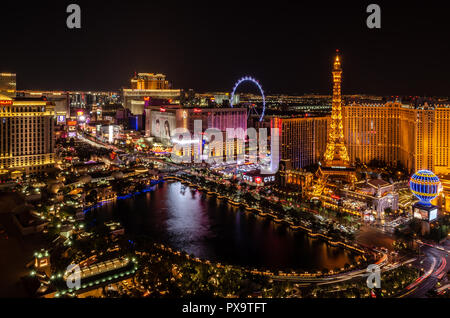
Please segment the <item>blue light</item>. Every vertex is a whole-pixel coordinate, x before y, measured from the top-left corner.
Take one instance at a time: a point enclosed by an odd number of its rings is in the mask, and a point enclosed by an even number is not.
[[[410,188],[412,192],[420,201],[422,203],[426,205],[430,205],[430,202],[438,196],[439,191],[440,181],[438,177],[431,171],[427,170],[420,170],[413,175],[410,180]]]

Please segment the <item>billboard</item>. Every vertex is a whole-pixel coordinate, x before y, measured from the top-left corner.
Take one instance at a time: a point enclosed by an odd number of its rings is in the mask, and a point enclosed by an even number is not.
[[[414,218],[422,220],[428,220],[428,211],[420,209],[421,208],[415,208],[414,211]]]
[[[434,209],[429,211],[429,219],[428,219],[430,222],[436,219],[437,217],[437,212],[438,212],[437,208]]]
[[[175,114],[155,111],[151,111],[151,136],[158,137],[162,139],[171,139],[171,138],[176,127],[176,119]]]
[[[432,206],[428,208],[423,208],[416,206],[415,205],[413,214],[414,218],[425,221],[431,222],[437,219],[438,215],[438,210],[436,207]]]

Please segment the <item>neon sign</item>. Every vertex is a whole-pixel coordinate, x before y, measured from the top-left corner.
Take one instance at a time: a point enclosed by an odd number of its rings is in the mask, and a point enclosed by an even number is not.
[[[275,175],[264,176],[255,176],[255,177],[247,175],[243,175],[243,180],[247,181],[248,182],[253,182],[258,183],[258,184],[262,182],[266,183],[270,183],[275,181]]]

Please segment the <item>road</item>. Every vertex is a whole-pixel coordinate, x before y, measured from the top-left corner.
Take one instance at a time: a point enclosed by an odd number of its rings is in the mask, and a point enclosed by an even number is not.
[[[421,252],[422,256],[417,259],[413,264],[415,267],[423,269],[423,274],[414,282],[407,287],[399,296],[402,298],[427,298],[426,294],[435,287],[441,276],[445,275],[450,269],[450,261],[449,257],[450,243],[448,240],[444,246],[435,246],[417,241],[417,243],[421,245]]]
[[[308,277],[286,276],[281,276],[275,275],[271,277],[275,280],[289,281],[300,283],[316,283],[317,285],[332,284],[356,278],[361,277],[367,276],[367,272],[366,269],[359,269],[327,277]],[[383,256],[377,264],[379,265],[382,272],[385,271],[391,270],[405,264],[412,262],[411,258],[400,263],[390,263],[387,254],[384,254]]]

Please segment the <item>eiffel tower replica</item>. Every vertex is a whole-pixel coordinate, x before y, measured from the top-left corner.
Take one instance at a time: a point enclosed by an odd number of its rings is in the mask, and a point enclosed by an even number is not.
[[[340,57],[337,53],[335,58],[332,72],[333,80],[333,86],[332,109],[331,121],[328,128],[328,134],[327,147],[322,162],[319,162],[319,168],[316,174],[319,178],[314,194],[318,195],[322,193],[323,189],[327,183],[334,183],[338,181],[353,185],[356,180],[356,176],[354,167],[350,166],[350,162],[346,146],[345,147],[344,137],[342,113],[341,82],[342,78],[342,71]]]

